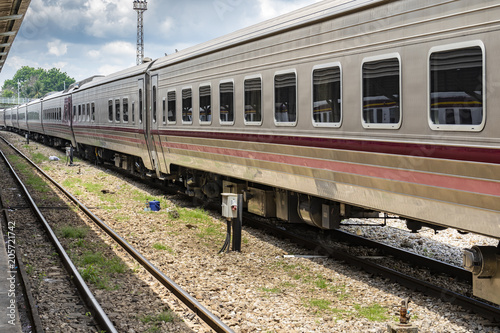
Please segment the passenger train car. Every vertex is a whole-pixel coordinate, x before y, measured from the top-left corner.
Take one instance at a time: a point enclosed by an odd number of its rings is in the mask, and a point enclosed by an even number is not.
[[[189,193],[200,198],[218,198],[221,192],[246,192],[248,211],[264,216],[271,216],[293,222],[305,222],[327,230],[338,226],[341,219],[353,216],[369,216],[374,212],[392,213],[406,219],[412,231],[425,226],[454,228],[500,239],[500,112],[496,112],[500,101],[500,73],[495,56],[500,50],[500,2],[493,0],[327,0],[286,15],[144,64],[103,78],[93,78],[40,101],[44,113],[40,120],[44,137],[59,138],[58,144],[72,142],[85,157],[112,163],[129,171],[169,181],[183,181]],[[500,272],[490,266],[500,258],[496,249],[476,247],[465,253],[465,265],[475,272],[474,291],[478,296],[500,304]],[[17,112],[5,110],[5,125],[19,128],[14,117]]]

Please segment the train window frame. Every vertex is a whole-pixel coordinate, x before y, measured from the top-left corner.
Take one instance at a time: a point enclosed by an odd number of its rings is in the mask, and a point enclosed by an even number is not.
[[[90,122],[90,103],[87,103],[86,106],[86,118],[87,122]]]
[[[396,52],[390,53],[381,55],[366,57],[362,59],[361,66],[360,77],[361,89],[360,93],[361,109],[361,121],[363,128],[368,129],[387,129],[396,130],[400,129],[402,124],[403,118],[403,107],[402,84],[402,63],[400,54]],[[363,73],[364,75],[363,68],[366,63],[379,61],[384,60],[388,60],[392,59],[398,59],[399,81],[399,121],[396,123],[369,123],[365,121],[363,114],[363,100],[364,98]]]
[[[480,40],[472,40],[468,41],[436,46],[430,48],[428,52],[427,63],[427,111],[428,123],[431,130],[436,131],[450,131],[473,132],[481,132],[485,127],[487,115],[487,101],[486,96],[487,92],[486,85],[486,52],[484,43]],[[432,119],[431,108],[431,56],[435,53],[472,48],[474,47],[480,47],[482,54],[482,82],[481,80],[482,88],[482,122],[479,124],[435,124]]]
[[[81,122],[82,106],[82,104],[79,104],[78,107],[78,115],[77,122]]]
[[[112,99],[108,99],[108,122],[113,122],[114,112],[114,100]]]
[[[231,126],[235,124],[235,120],[236,116],[235,109],[236,103],[235,96],[236,98],[235,90],[235,86],[234,79],[226,79],[228,80],[223,80],[219,81],[218,90],[219,88],[218,94],[219,92],[219,102],[217,110],[219,110],[219,123],[224,126]],[[233,119],[232,121],[228,121],[222,120],[221,115],[221,100],[222,102],[221,93],[221,86],[222,84],[226,84],[231,82],[232,86],[232,113]]]
[[[210,83],[203,83],[198,86],[198,117],[200,125],[204,125],[205,126],[210,125],[212,124],[213,114],[213,109],[212,84]],[[202,99],[201,93],[201,89],[207,87],[211,90],[209,95],[210,99],[210,120],[202,120],[201,117],[202,114],[200,108],[201,110],[201,97]]]
[[[122,116],[121,118],[123,123],[129,123],[129,98],[130,97],[126,96],[122,98]]]
[[[165,125],[167,124],[167,119],[166,102],[166,97],[163,97],[162,100],[162,124]]]
[[[95,122],[95,102],[91,102],[91,122]]]
[[[115,98],[114,101],[114,109],[115,119],[114,119],[116,123],[120,123],[121,121],[121,99],[119,98]]]
[[[170,89],[168,91],[167,89],[167,94],[166,98],[167,100],[167,125],[175,125],[177,122],[178,107],[179,103],[177,103],[178,99],[177,98],[178,94],[176,89]],[[174,109],[173,118],[176,120],[168,120],[170,119],[169,110],[169,94],[172,94],[170,93],[174,93],[174,95],[175,99],[173,100],[175,104],[174,105]],[[181,96],[182,98],[182,93]]]
[[[299,113],[298,112],[298,77],[296,69],[290,69],[286,70],[282,70],[274,72],[273,81],[273,118],[275,126],[293,127],[297,126]],[[295,78],[295,121],[278,121],[276,118],[277,115],[276,110],[276,78],[279,76],[283,76],[289,74],[294,74]]]
[[[342,66],[340,62],[334,62],[330,63],[317,65],[312,68],[311,75],[311,90],[312,94],[311,107],[311,119],[313,127],[318,127],[339,128],[342,126],[343,118],[343,70]],[[340,120],[337,122],[319,122],[315,121],[314,116],[314,85],[315,87],[314,81],[314,77],[315,71],[325,69],[333,69],[338,67],[340,78],[340,93],[339,91],[340,97]]]
[[[253,126],[260,126],[262,125],[264,116],[263,111],[263,100],[264,84],[261,73],[256,75],[253,75],[245,76],[243,80],[243,115],[244,125]],[[261,116],[260,121],[247,121],[245,116],[246,96],[246,91],[245,87],[246,81],[253,80],[255,79],[259,79],[260,81],[260,114]]]
[[[193,91],[192,86],[186,86],[181,89],[181,123],[184,125],[192,125],[193,123]],[[191,92],[191,119],[190,121],[184,120],[183,109],[184,111],[184,100],[183,95],[185,90],[190,90]]]
[[[132,124],[135,124],[135,100],[133,100],[131,104],[132,105],[131,112],[131,118]]]

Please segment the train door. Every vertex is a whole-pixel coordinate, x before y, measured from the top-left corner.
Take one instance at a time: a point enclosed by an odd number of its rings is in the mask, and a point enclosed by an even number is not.
[[[144,78],[138,79],[138,98],[139,102],[138,109],[139,114],[138,116],[139,124],[144,134],[145,146],[142,147],[147,150],[149,159],[143,158],[143,162],[146,168],[150,170],[157,170],[156,155],[151,137],[150,118],[148,107],[148,99],[147,101],[148,94],[146,93],[148,88],[148,82]],[[148,77],[146,74],[146,78]]]
[[[73,125],[72,106],[72,96],[70,95],[64,98],[64,111],[62,119],[62,124],[68,127],[71,133],[72,147],[77,147],[76,141],[73,129]]]
[[[162,139],[160,129],[164,121],[161,100],[159,93],[158,84],[158,75],[153,75],[151,78],[151,117],[150,121],[151,131],[151,135],[152,141],[157,158],[158,158],[157,173],[158,178],[161,178],[161,172],[166,170],[165,156],[163,152],[162,145]]]

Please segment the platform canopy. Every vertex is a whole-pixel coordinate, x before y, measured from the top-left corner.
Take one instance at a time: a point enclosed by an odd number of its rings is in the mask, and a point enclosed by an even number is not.
[[[32,0],[0,0],[0,71],[2,70],[14,40],[20,28],[25,15],[31,1]]]

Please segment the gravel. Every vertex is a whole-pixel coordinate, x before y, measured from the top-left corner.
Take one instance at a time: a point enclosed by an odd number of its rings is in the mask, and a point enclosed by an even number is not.
[[[411,295],[412,323],[422,332],[500,332],[499,328],[481,318],[458,307],[444,303],[330,259],[284,258],[286,254],[311,254],[287,242],[269,236],[258,230],[244,227],[242,252],[217,254],[225,239],[225,223],[218,213],[204,212],[189,207],[176,196],[167,196],[142,184],[125,179],[113,172],[79,161],[77,167],[67,167],[63,161],[41,163],[45,168],[50,167],[49,174],[60,183],[78,177],[83,182],[103,184],[113,198],[113,204],[103,203],[104,197],[77,185],[72,191],[89,207],[97,207],[94,212],[159,268],[237,332],[385,332],[387,324],[397,319],[398,304]],[[394,220],[385,227],[345,227],[351,231],[382,240],[391,244],[426,253],[456,265],[460,265],[461,249],[476,244],[497,244],[496,241],[475,235],[460,235],[454,230],[442,231],[437,234],[425,229],[418,234],[412,234],[405,230],[401,222]],[[188,327],[197,332],[211,331],[185,311],[185,307],[119,249],[101,232],[95,230],[96,236],[107,242],[114,253],[122,258],[135,273],[135,277],[148,285],[152,293],[160,295],[154,304],[144,304],[144,308],[169,307],[180,316]],[[135,190],[149,197],[161,199],[163,209],[159,212],[144,212],[144,202],[134,199]],[[62,157],[61,152],[32,143],[29,148],[48,156],[57,154]],[[10,134],[9,139],[19,147],[23,138]],[[364,309],[378,310],[379,318],[371,318]],[[105,304],[108,300],[97,293],[96,298]],[[188,218],[186,212],[192,213]]]

